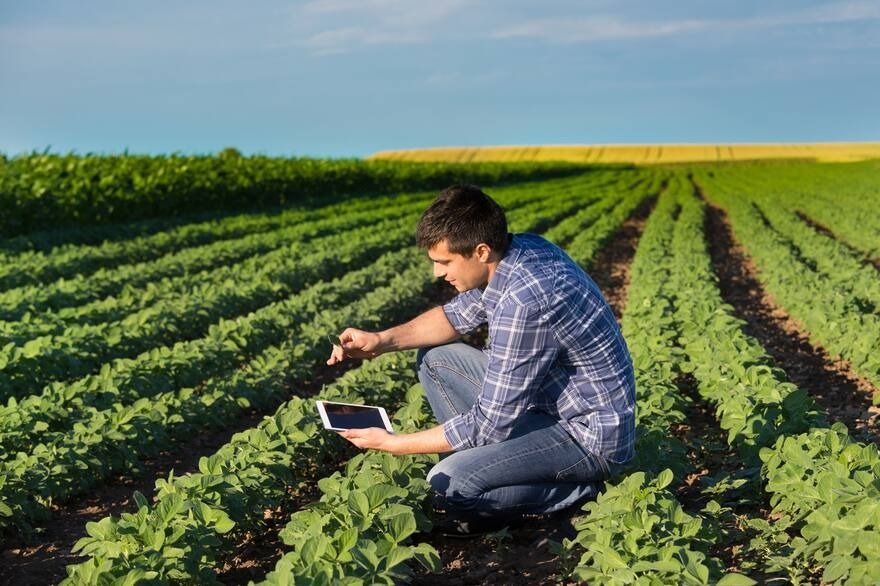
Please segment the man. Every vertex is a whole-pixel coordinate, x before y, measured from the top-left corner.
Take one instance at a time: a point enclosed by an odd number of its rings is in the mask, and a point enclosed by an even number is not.
[[[607,477],[634,455],[635,415],[635,387],[631,358],[611,310],[594,282],[559,248],[536,234],[508,234],[505,214],[498,204],[476,187],[459,185],[443,190],[421,217],[417,230],[417,244],[426,249],[436,276],[443,278],[460,292],[450,303],[429,310],[406,323],[378,333],[346,328],[327,363],[333,365],[347,357],[368,358],[390,351],[421,348],[417,358],[418,375],[439,425],[418,433],[393,435],[379,428],[349,430],[341,434],[357,446],[402,454],[455,452],[442,459],[427,475],[440,507],[471,520],[490,517],[506,519],[521,513],[554,513],[594,497]],[[489,345],[484,352],[454,340],[488,321]]]

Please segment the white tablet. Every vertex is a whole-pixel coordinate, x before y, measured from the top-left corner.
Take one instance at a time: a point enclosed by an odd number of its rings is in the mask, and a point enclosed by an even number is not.
[[[377,427],[386,429],[390,433],[394,433],[385,409],[380,407],[317,400],[316,404],[324,425],[326,429],[340,431],[355,428],[362,428]]]

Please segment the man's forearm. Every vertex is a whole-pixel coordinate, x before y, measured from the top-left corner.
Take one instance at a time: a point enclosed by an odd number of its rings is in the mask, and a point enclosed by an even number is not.
[[[449,321],[441,307],[435,307],[421,314],[408,322],[378,333],[382,352],[404,350],[438,345],[447,343],[456,339],[459,335]]]
[[[452,451],[452,446],[448,443],[441,424],[430,429],[409,434],[393,435],[388,438],[393,443],[389,451],[397,455],[412,454],[420,454],[443,453]]]

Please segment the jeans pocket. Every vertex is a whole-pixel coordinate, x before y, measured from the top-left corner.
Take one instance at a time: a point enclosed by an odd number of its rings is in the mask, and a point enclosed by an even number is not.
[[[575,463],[559,471],[556,476],[556,480],[562,482],[594,482],[604,480],[608,478],[610,472],[608,464],[603,457],[588,453],[584,457]]]

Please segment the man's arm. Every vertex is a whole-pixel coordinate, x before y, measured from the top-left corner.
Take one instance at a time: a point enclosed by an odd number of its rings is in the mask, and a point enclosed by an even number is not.
[[[459,335],[450,322],[441,306],[426,311],[415,318],[405,323],[380,332],[369,332],[348,327],[339,337],[340,345],[334,345],[331,357],[327,360],[327,365],[334,365],[347,358],[372,358],[387,352],[445,344],[456,339]]]

